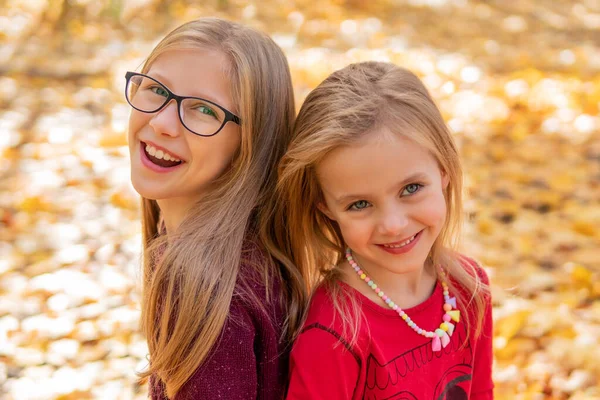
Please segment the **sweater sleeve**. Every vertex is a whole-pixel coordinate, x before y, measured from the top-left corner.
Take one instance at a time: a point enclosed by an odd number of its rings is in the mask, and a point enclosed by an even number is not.
[[[488,294],[486,304],[486,308],[483,321],[481,334],[475,348],[475,355],[473,369],[473,374],[471,396],[470,398],[474,400],[493,400],[493,386],[492,374],[493,352],[493,324],[491,299]],[[483,282],[489,285],[489,279],[483,269],[480,269],[479,272]]]
[[[291,353],[290,364],[290,382],[286,400],[303,400],[307,399],[316,400],[324,399],[331,400],[347,400],[353,398],[355,387],[359,377],[360,359],[354,351],[346,345],[337,333],[318,324],[314,324],[305,328],[296,341]]]
[[[245,400],[257,398],[257,364],[254,352],[255,328],[250,314],[244,305],[234,301],[231,306],[229,315],[220,338],[207,359],[196,371],[175,396],[175,400],[212,399]]]

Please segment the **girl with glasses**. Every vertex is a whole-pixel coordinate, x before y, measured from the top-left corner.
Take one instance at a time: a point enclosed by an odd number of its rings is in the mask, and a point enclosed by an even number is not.
[[[132,184],[142,197],[144,261],[141,327],[148,341],[149,367],[141,376],[150,379],[151,398],[156,399],[280,399],[284,394],[287,371],[287,344],[299,325],[305,299],[302,275],[292,264],[280,262],[268,250],[272,221],[269,214],[276,177],[276,166],[288,143],[294,118],[294,100],[288,64],[281,50],[268,36],[238,24],[214,18],[204,18],[184,24],[167,35],[152,51],[140,72],[127,72],[126,99],[133,108],[128,126]]]

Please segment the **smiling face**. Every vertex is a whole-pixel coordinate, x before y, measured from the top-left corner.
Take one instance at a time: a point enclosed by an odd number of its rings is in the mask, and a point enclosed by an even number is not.
[[[378,272],[408,273],[423,268],[428,255],[445,222],[446,212],[444,190],[449,181],[441,171],[434,157],[426,150],[412,141],[383,130],[367,135],[366,140],[356,145],[337,148],[327,155],[318,165],[316,171],[325,202],[318,207],[331,219],[337,222],[347,246],[351,248],[358,263],[376,277]]]
[[[176,101],[173,100],[157,113],[145,113],[132,109],[129,124],[129,145],[131,160],[131,180],[136,191],[145,198],[159,200],[162,209],[165,204],[174,204],[178,207],[186,208],[198,200],[215,179],[227,169],[238,150],[241,142],[241,129],[236,123],[228,122],[216,136],[206,137],[198,136],[187,130],[179,119]],[[168,51],[160,55],[152,64],[146,74],[158,81],[177,95],[200,97],[211,101],[237,114],[226,72],[229,62],[221,52],[207,49],[182,49]],[[165,95],[160,89],[145,88],[141,87],[137,90],[152,90],[155,96]],[[204,108],[200,110],[205,114],[209,112]]]

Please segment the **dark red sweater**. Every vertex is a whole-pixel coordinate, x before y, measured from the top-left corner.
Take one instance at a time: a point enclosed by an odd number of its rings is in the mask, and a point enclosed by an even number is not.
[[[319,288],[313,298],[306,323],[292,350],[290,371],[291,379],[287,400],[302,400],[399,399],[414,400],[444,399],[461,400],[493,400],[492,365],[492,329],[491,304],[488,303],[481,335],[475,336],[473,330],[467,339],[464,318],[457,324],[448,346],[437,352],[432,351],[431,340],[415,333],[394,311],[372,301],[344,283],[339,284],[356,294],[367,322],[361,324],[356,345],[350,345],[342,330],[340,316],[334,318],[332,301],[325,287]],[[430,330],[436,329],[442,318],[443,295],[441,285],[437,283],[433,293],[426,301],[405,311],[420,327]],[[485,273],[481,270],[482,276],[487,283]],[[466,311],[461,307],[461,314]]]
[[[239,284],[233,297],[228,317],[220,339],[205,362],[198,368],[190,379],[175,396],[173,400],[190,400],[211,399],[244,400],[256,399],[265,400],[279,400],[283,398],[286,384],[289,359],[285,344],[280,342],[284,313],[279,301],[281,295],[280,284],[276,279],[271,280],[270,303],[266,299],[266,287],[253,265],[260,265],[266,262],[264,254],[256,245],[245,243],[244,250],[250,253],[251,262],[242,264],[238,281],[245,279],[246,285]],[[150,380],[150,394],[152,400],[167,399],[164,395],[164,386],[154,375]],[[252,303],[244,292],[250,289],[263,301],[268,314]]]

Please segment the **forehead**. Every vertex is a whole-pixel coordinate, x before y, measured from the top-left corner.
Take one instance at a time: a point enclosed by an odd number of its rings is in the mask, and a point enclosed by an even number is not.
[[[154,60],[146,73],[167,86],[178,95],[203,97],[217,102],[227,108],[231,108],[233,104],[231,96],[231,87],[228,75],[230,65],[229,61],[223,52],[217,50],[205,48],[186,48],[165,51]]]
[[[433,179],[440,176],[440,171],[436,159],[424,148],[413,141],[397,134],[393,134],[388,131],[383,134],[374,133],[367,136],[364,141],[354,145],[340,147],[330,152],[317,166],[316,171],[322,190],[327,193],[336,196],[352,193],[371,193],[375,194],[398,190],[398,184],[408,177],[415,174],[421,174]]]

